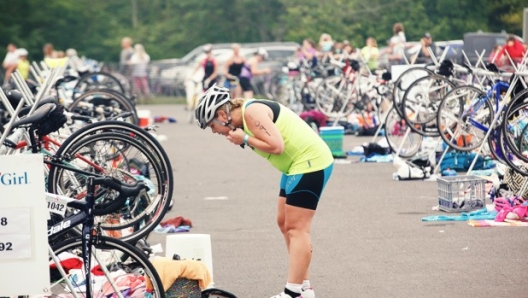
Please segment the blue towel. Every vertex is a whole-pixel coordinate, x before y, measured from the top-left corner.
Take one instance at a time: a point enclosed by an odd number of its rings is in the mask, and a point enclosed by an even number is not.
[[[394,158],[392,154],[384,155],[372,154],[371,156],[365,157],[360,158],[360,162],[393,162]]]
[[[458,216],[435,215],[422,218],[422,221],[458,221],[479,220],[494,220],[498,212],[494,210],[489,212],[485,207],[481,209],[470,212],[463,212]]]

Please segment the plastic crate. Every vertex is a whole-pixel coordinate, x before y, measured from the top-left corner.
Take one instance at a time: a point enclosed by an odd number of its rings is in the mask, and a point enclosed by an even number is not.
[[[448,176],[446,177],[441,177],[437,178],[439,205],[439,209],[446,212],[456,212],[471,211],[485,207],[485,201],[486,195],[485,186],[486,180],[480,178],[475,176]]]

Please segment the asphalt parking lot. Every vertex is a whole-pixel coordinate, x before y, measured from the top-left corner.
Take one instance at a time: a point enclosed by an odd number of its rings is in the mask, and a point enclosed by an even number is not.
[[[474,228],[463,222],[421,222],[421,217],[441,213],[431,209],[437,205],[437,183],[426,181],[395,181],[391,179],[394,168],[391,163],[352,163],[335,165],[334,171],[321,200],[313,225],[313,256],[310,279],[319,298],[352,297],[528,297],[528,283],[525,279],[528,231],[521,227]],[[215,285],[244,298],[269,297],[280,292],[286,283],[287,256],[283,239],[275,223],[276,203],[280,174],[264,160],[249,150],[234,146],[224,138],[187,123],[187,113],[181,105],[151,105],[137,108],[151,110],[153,116],[174,116],[179,122],[159,124],[157,133],[168,137],[162,142],[171,160],[175,177],[174,208],[165,218],[181,216],[191,219],[194,225],[190,232],[211,234]],[[344,149],[349,150],[354,146],[371,140],[365,137],[345,136]],[[152,233],[148,242],[165,244],[165,234]],[[221,200],[204,198],[227,197]],[[359,158],[347,158],[354,161]]]

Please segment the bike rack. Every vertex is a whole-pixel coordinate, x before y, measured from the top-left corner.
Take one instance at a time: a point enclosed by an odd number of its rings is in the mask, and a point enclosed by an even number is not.
[[[511,99],[511,95],[516,84],[518,80],[522,77],[528,77],[528,72],[524,72],[526,68],[528,60],[528,51],[523,58],[521,64],[518,66],[513,65],[515,71],[511,74],[514,76],[506,93],[503,98],[503,101],[499,104],[499,108],[493,120],[490,124],[490,128],[494,127],[496,123],[501,115],[505,105],[509,103]],[[476,155],[471,164],[467,172],[467,176],[473,170],[479,154],[481,153],[483,149],[486,144],[486,141],[489,137],[492,130],[493,129],[489,129],[485,135],[484,140],[479,148],[476,153]],[[524,87],[526,87],[526,83],[521,80]]]

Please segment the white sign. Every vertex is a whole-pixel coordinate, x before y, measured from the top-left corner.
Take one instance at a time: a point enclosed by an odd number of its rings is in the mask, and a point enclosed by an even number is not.
[[[68,201],[65,200],[58,196],[47,196],[46,198],[48,211],[52,213],[58,214],[64,217],[67,207],[66,208]]]
[[[45,196],[43,156],[39,154],[19,154],[21,155],[0,156],[0,292],[0,296],[42,295],[49,294],[50,280],[47,227],[47,219],[49,215]],[[21,278],[31,273],[31,279],[23,278]]]

